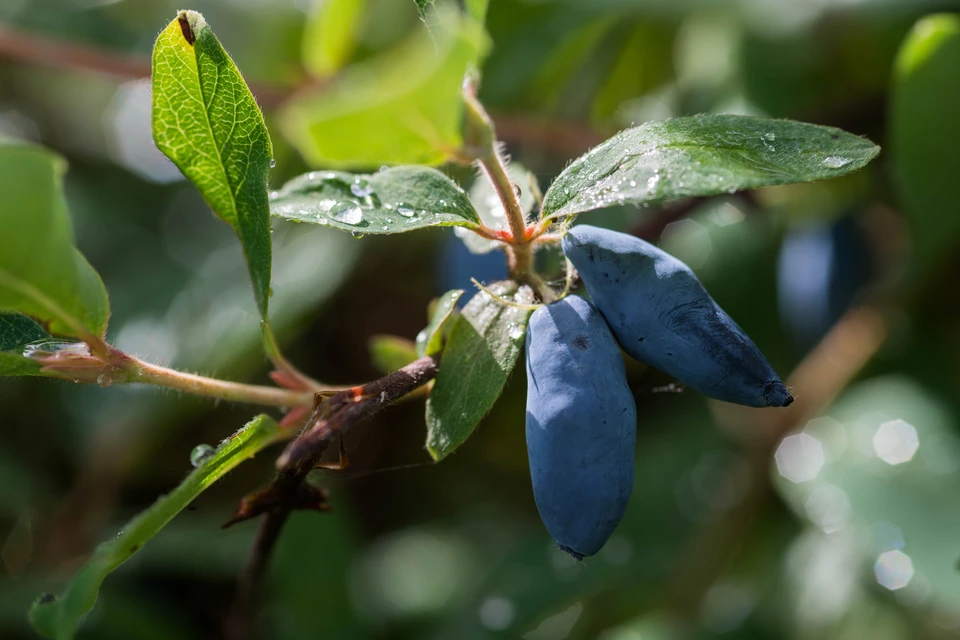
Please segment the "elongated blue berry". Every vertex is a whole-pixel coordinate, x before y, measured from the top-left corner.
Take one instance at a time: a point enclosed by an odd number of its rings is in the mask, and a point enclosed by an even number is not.
[[[593,305],[579,297],[572,296],[536,310],[530,318],[526,339],[527,395],[526,436],[531,475],[537,508],[548,531],[560,547],[578,559],[596,553],[607,540],[623,516],[633,485],[636,414],[635,402],[626,382],[624,366],[620,351],[603,318]]]
[[[571,229],[563,240],[564,252],[578,270],[596,306],[603,315],[624,351],[640,361],[668,373],[683,383],[713,398],[754,407],[787,406],[794,400],[761,352],[740,327],[717,305],[687,265],[652,245],[633,236],[581,224]]]

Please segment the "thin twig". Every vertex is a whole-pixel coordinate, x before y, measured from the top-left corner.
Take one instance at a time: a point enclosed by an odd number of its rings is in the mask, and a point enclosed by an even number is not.
[[[437,375],[437,357],[427,356],[375,381],[345,390],[333,397],[318,402],[304,429],[298,438],[289,444],[277,462],[278,474],[268,487],[244,498],[231,519],[224,524],[225,528],[263,514],[257,537],[240,580],[235,603],[227,624],[228,638],[242,640],[255,628],[256,597],[267,569],[269,560],[281,530],[291,511],[299,509],[325,511],[330,509],[325,490],[316,488],[305,482],[306,476],[317,466],[331,439],[344,433],[389,404],[417,390]]]
[[[256,626],[256,617],[253,613],[260,589],[274,548],[291,511],[291,507],[279,507],[270,511],[260,521],[254,543],[247,563],[239,579],[234,603],[226,623],[225,636],[230,640],[244,640],[257,637]]]

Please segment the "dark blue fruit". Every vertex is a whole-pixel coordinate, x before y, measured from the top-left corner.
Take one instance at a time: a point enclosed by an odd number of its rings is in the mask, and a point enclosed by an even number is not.
[[[696,390],[716,399],[756,407],[787,406],[794,400],[757,347],[744,332],[713,300],[688,266],[654,246],[633,236],[581,224],[571,229],[563,240],[564,252],[578,270],[596,306],[603,315],[624,351],[638,360],[663,371]]]
[[[603,318],[593,305],[579,297],[572,296],[537,309],[531,316],[526,337],[527,395],[526,436],[531,475],[537,508],[548,531],[561,548],[578,559],[596,553],[607,540],[623,516],[633,485],[636,420],[635,402],[626,382],[624,366],[620,351]]]

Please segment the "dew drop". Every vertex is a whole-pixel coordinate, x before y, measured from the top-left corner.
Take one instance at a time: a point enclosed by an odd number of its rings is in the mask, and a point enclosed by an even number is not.
[[[517,340],[524,336],[525,331],[523,326],[515,323],[510,325],[508,329],[508,334],[509,338],[513,340]]]
[[[272,191],[270,194],[270,198],[273,199],[275,199],[279,197],[279,192],[277,191]]]
[[[373,188],[367,180],[357,177],[350,187],[351,193],[358,198],[365,198],[369,196],[373,193]]]
[[[193,448],[190,454],[190,462],[193,467],[197,467],[202,464],[215,453],[215,449],[211,445],[205,444],[200,444]]]
[[[109,374],[105,372],[101,372],[98,376],[96,381],[99,386],[103,388],[108,388],[113,383],[113,379]]]
[[[852,159],[839,156],[828,156],[820,163],[825,167],[833,169],[839,169],[851,163]]]
[[[406,203],[401,203],[396,204],[396,209],[398,214],[404,217],[409,218],[414,216],[415,212],[414,207]]]
[[[275,159],[271,159],[269,164],[270,168],[275,168],[277,163]]]
[[[352,231],[351,234],[354,238],[359,239],[364,237],[364,234],[358,231]]]
[[[332,206],[329,212],[334,220],[340,222],[351,225],[358,225],[363,219],[362,211],[359,205],[353,202],[349,202],[343,201]]]

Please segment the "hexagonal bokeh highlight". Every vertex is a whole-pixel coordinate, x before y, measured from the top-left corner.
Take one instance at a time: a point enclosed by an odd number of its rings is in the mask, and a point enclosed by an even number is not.
[[[881,423],[873,437],[874,451],[879,458],[891,465],[897,465],[910,461],[918,450],[919,442],[917,431],[911,424],[901,419]]]
[[[825,463],[825,457],[822,445],[817,439],[806,433],[800,433],[789,436],[782,441],[775,454],[775,459],[778,471],[785,478],[795,483],[805,482],[814,479],[818,474]]]
[[[891,550],[880,554],[874,566],[874,571],[877,582],[886,588],[892,590],[900,589],[909,584],[914,574],[914,569],[912,561],[908,555],[899,550]]]

